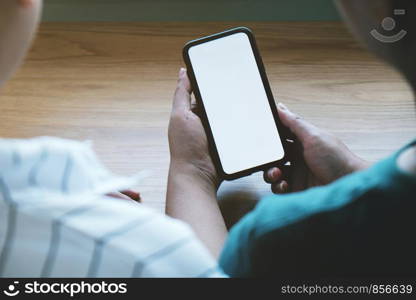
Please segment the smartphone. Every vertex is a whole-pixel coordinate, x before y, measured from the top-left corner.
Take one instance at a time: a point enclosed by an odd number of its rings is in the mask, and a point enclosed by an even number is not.
[[[244,27],[239,27],[188,42],[184,48],[183,55],[197,104],[200,109],[200,116],[209,141],[210,152],[219,174],[224,180],[233,180],[274,166],[278,166],[286,161],[286,144],[284,134],[285,130],[280,122],[276,106],[259,52],[252,31]]]

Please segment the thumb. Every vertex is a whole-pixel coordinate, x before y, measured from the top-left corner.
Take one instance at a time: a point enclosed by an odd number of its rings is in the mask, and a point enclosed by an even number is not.
[[[305,141],[307,137],[318,134],[318,128],[311,124],[292,112],[282,103],[278,103],[277,108],[278,106],[278,111],[280,119],[283,124],[290,129],[293,134],[298,138],[301,143]]]
[[[176,90],[175,93],[173,103],[173,110],[190,110],[191,104],[191,84],[188,77],[186,73],[186,69],[182,68],[181,68],[179,72],[179,77]]]

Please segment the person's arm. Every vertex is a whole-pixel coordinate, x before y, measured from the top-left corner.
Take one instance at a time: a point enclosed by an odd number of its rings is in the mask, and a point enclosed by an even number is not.
[[[169,141],[171,156],[166,203],[166,213],[172,217],[182,220],[191,225],[197,235],[215,257],[219,257],[227,232],[226,227],[218,205],[216,195],[219,182],[213,163],[209,155],[207,139],[200,118],[191,110],[191,86],[185,70],[181,69],[177,88],[175,93],[169,129]]]
[[[172,162],[170,167],[167,194],[166,210],[167,214],[175,218],[182,220],[191,225],[197,235],[215,257],[219,256],[227,233],[223,218],[217,203],[216,192],[215,186],[201,174],[199,170],[193,168],[195,166]]]
[[[169,130],[169,141],[171,153],[171,165],[169,175],[166,211],[170,216],[184,220],[194,228],[198,235],[215,255],[219,253],[226,234],[226,228],[220,211],[216,201],[216,192],[219,184],[217,175],[209,154],[206,136],[199,118],[192,110],[190,82],[186,75],[186,71],[182,69],[175,96]],[[307,189],[310,186],[326,184],[354,171],[366,168],[369,164],[352,153],[340,140],[323,130],[316,127],[294,114],[280,103],[278,107],[280,119],[292,132],[296,138],[290,153],[292,165],[281,168],[275,168],[265,171],[264,178],[270,184],[274,193],[282,193]]]

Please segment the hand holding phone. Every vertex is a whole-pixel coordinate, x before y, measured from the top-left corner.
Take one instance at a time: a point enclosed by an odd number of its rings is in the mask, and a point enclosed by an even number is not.
[[[231,180],[259,171],[283,164],[286,160],[284,129],[280,122],[276,107],[261,59],[252,33],[249,29],[241,27],[189,42],[184,49],[184,58],[197,103],[201,110],[201,120],[208,138],[210,152],[219,175],[222,179]]]
[[[206,179],[208,184],[212,186],[215,191],[218,187],[221,180],[218,175],[209,152],[208,141],[200,117],[192,110],[191,91],[191,85],[185,69],[181,68],[173,101],[173,104],[168,133],[170,153],[171,158],[170,162],[172,173],[185,173],[192,177],[202,177],[202,179]]]

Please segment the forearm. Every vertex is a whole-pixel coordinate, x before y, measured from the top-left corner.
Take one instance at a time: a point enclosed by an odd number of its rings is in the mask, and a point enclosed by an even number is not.
[[[223,218],[217,202],[216,193],[217,189],[214,183],[209,180],[191,165],[171,163],[169,172],[167,193],[166,206],[166,213],[170,216],[181,220],[187,223],[193,228],[197,235],[215,257],[219,257],[227,232]]]

